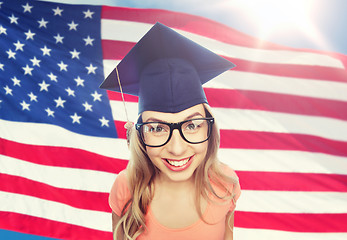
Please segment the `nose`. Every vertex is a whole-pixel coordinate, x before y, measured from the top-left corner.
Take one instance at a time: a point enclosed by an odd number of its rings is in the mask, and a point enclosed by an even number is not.
[[[178,156],[183,155],[187,148],[187,144],[188,144],[181,136],[177,128],[174,131],[173,129],[172,135],[170,140],[166,145],[166,147],[167,151],[173,155]]]

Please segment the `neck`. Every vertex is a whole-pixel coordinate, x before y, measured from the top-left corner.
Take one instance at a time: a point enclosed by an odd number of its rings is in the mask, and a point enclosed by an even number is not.
[[[192,177],[185,181],[173,181],[167,177],[162,174],[159,174],[157,179],[156,182],[157,187],[164,190],[166,192],[175,192],[177,193],[190,191],[189,192],[195,191],[195,185],[194,174]]]

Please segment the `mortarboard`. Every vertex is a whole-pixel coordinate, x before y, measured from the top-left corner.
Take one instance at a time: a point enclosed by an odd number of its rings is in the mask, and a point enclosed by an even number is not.
[[[201,84],[203,84],[225,71],[235,66],[234,64],[192,41],[166,26],[160,23],[156,23],[139,41],[130,51],[104,81],[99,88],[101,88],[139,96],[139,113],[146,111],[156,111],[170,113],[176,113],[201,103],[208,103]],[[119,79],[122,86],[119,86]]]

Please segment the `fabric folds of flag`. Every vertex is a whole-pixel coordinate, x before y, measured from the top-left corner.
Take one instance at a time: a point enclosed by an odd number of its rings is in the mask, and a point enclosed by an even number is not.
[[[124,126],[126,119],[120,95],[116,93],[103,91],[98,88],[104,78],[155,22],[159,21],[235,63],[237,67],[203,86],[221,131],[221,146],[219,158],[237,171],[243,191],[236,209],[234,239],[347,239],[347,233],[347,70],[347,57],[339,54],[289,48],[259,41],[223,25],[201,17],[161,10],[61,4],[35,1],[1,0],[0,5],[0,229],[62,239],[112,239],[110,210],[107,201],[108,193],[117,173],[126,167],[128,156]],[[131,120],[136,120],[137,98],[126,94],[125,99]]]

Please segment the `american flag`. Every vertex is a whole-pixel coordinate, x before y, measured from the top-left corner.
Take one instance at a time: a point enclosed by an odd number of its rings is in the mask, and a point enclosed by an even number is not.
[[[104,78],[157,20],[235,63],[237,67],[205,85],[205,91],[221,131],[220,159],[237,171],[243,192],[236,206],[234,239],[264,239],[339,240],[347,238],[347,56],[341,54],[289,48],[258,40],[208,19],[181,13],[161,10],[62,4],[24,0],[1,0],[0,5],[0,229],[60,239],[112,239],[110,209],[107,202],[108,193],[118,172],[126,167],[128,156],[124,126],[126,117],[119,93],[103,91],[98,88]],[[136,120],[138,98],[126,95],[126,104],[131,120]]]

